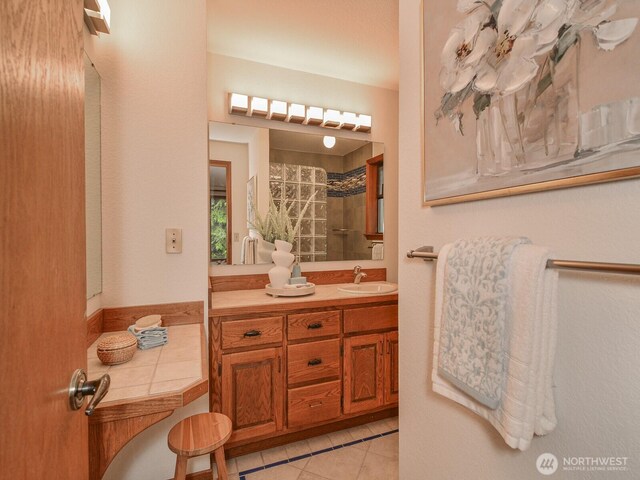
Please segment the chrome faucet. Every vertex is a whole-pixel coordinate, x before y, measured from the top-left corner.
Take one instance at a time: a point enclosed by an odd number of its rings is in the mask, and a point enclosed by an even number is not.
[[[362,271],[362,267],[360,265],[356,265],[354,268],[353,273],[355,277],[354,280],[354,284],[359,284],[362,278],[364,278],[368,275],[366,273]]]

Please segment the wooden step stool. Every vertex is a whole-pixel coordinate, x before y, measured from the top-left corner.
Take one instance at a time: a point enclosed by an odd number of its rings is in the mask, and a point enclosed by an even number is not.
[[[170,431],[168,437],[168,446],[177,456],[174,480],[185,480],[187,460],[192,457],[198,456],[214,452],[215,460],[218,468],[218,480],[227,480],[227,472],[223,446],[232,433],[232,421],[226,416],[219,413],[203,413],[186,418],[174,426]]]

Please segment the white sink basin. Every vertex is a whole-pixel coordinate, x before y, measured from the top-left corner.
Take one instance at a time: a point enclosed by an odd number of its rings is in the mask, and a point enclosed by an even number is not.
[[[357,294],[378,295],[389,294],[397,291],[397,284],[384,282],[365,282],[367,283],[355,284],[343,284],[338,287],[339,291],[347,293]]]

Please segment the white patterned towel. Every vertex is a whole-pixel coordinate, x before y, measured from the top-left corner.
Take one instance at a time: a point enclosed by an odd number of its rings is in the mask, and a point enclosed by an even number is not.
[[[515,247],[531,241],[522,237],[480,237],[469,240],[458,240],[452,246],[446,258],[441,258],[439,262],[446,262],[442,299],[442,309],[438,371],[441,376],[481,403],[492,409],[497,408],[500,402],[504,377],[505,324],[508,314],[510,287],[510,260]]]
[[[434,332],[434,357],[432,379],[434,391],[463,405],[489,421],[498,431],[510,447],[525,450],[529,447],[534,434],[543,435],[552,431],[556,425],[552,375],[554,362],[557,324],[557,270],[545,268],[551,253],[546,248],[528,244],[517,244],[511,256],[508,289],[507,315],[505,319],[502,364],[504,379],[497,408],[491,409],[465,393],[440,373],[440,358],[443,354],[442,341],[445,315],[443,298],[450,264],[445,261],[451,254],[453,244],[447,244],[440,250],[436,278],[436,298]],[[482,337],[485,333],[485,327],[478,325],[471,328]]]

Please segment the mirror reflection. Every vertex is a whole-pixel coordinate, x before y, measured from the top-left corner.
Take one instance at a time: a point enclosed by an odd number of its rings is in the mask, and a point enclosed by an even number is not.
[[[221,264],[244,264],[271,263],[272,235],[261,229],[261,223],[269,214],[269,210],[285,211],[293,226],[300,224],[293,241],[293,252],[299,262],[379,259],[383,258],[384,202],[383,144],[335,136],[333,146],[325,136],[211,122],[210,127],[210,192],[211,262]]]
[[[85,206],[86,228],[86,277],[87,290],[86,295],[88,300],[102,291],[101,220],[101,110],[100,106],[101,96],[101,79],[94,65],[85,53],[84,57],[85,83],[85,116],[84,120],[85,130]]]

